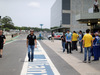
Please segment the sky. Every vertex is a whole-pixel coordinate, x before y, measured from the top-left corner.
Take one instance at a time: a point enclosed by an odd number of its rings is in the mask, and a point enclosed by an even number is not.
[[[0,16],[2,17],[6,16],[10,16],[12,18],[13,22],[15,25],[15,26],[19,26],[22,27],[20,26],[35,27],[40,27],[40,24],[43,24],[43,28],[50,28],[50,22],[51,8],[53,4],[56,0],[0,0]]]

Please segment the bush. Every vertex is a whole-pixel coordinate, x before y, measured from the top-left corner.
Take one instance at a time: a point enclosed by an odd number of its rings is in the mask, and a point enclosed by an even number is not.
[[[5,31],[10,31],[10,29],[9,28],[5,28]]]

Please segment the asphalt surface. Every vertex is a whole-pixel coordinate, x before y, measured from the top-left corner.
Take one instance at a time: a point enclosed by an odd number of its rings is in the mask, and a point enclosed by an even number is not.
[[[17,39],[17,40],[13,42],[6,45],[5,46],[3,52],[3,58],[0,58],[0,75],[20,75],[23,65],[24,62],[27,62],[25,61],[24,60],[27,52],[26,41],[26,36],[28,35],[23,34],[25,35],[20,35]],[[42,46],[45,50],[53,63],[57,69],[60,73],[62,75],[67,75],[65,74],[70,75],[80,75],[76,70],[67,63],[58,55],[50,48],[45,44],[43,42],[39,41]]]
[[[24,61],[27,51],[26,42],[24,39],[26,38],[26,35],[22,35],[20,36],[16,39],[18,40],[4,46],[3,54],[3,58],[0,58],[0,75],[20,75]]]
[[[57,69],[59,71],[60,75],[80,75],[76,70],[65,61],[57,54],[49,47],[41,41],[39,41],[42,46],[50,58],[53,63]]]

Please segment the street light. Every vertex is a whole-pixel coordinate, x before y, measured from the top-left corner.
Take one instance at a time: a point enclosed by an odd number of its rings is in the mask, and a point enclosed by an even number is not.
[[[0,17],[0,29],[2,24],[1,21],[1,15]]]
[[[42,30],[42,28],[43,24],[40,24]]]

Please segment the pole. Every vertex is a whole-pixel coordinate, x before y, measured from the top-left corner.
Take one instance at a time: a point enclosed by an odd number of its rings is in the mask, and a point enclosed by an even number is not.
[[[1,15],[0,18],[0,29],[2,24],[1,23]]]
[[[43,24],[40,24],[42,30],[42,28]]]

